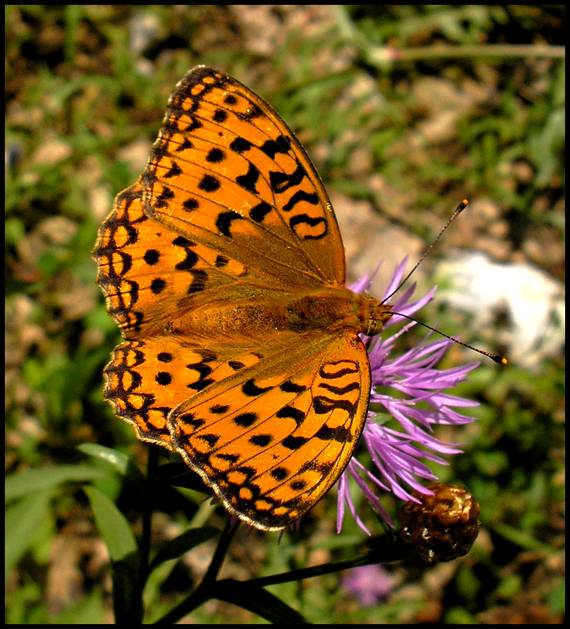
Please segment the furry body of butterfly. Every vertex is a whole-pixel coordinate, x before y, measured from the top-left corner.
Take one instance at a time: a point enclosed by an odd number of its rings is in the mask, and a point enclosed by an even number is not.
[[[192,300],[192,307],[187,309],[181,304],[179,317],[167,324],[167,332],[217,340],[221,337],[228,337],[236,345],[241,342],[251,344],[252,335],[268,336],[285,331],[300,333],[326,329],[331,334],[345,329],[374,336],[391,316],[390,307],[369,296],[356,294],[344,287],[326,288],[307,291],[291,292],[244,287],[234,298],[223,290],[217,298],[211,295],[201,304],[199,298]]]

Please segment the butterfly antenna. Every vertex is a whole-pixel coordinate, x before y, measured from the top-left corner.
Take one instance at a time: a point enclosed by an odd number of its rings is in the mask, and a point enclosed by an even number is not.
[[[468,199],[463,199],[457,206],[436,237],[427,247],[411,270],[391,293],[382,300],[382,304],[386,303],[409,279],[423,261],[430,253],[454,220],[458,217],[469,204]],[[489,358],[498,364],[507,365],[508,361],[506,357],[483,350],[458,340],[423,322],[402,313],[391,311],[393,315],[397,315],[414,322],[461,346],[465,347]]]
[[[451,224],[468,205],[469,201],[467,199],[463,199],[457,206],[436,237],[428,246],[424,251],[410,272],[408,272],[404,278],[394,290],[386,297],[382,300],[382,304],[386,303],[409,279],[423,261],[429,254]]]
[[[501,355],[488,352],[463,342],[451,336],[446,334],[435,328],[425,323],[405,314],[392,311],[391,315],[397,315],[414,322],[448,339],[457,344],[467,348],[476,352],[489,358],[498,364],[505,365],[509,364],[507,358]]]

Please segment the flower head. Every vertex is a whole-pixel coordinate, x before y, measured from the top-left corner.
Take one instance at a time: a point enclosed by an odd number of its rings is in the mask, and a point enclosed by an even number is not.
[[[356,484],[371,505],[389,525],[393,526],[392,520],[377,496],[376,489],[391,493],[401,500],[419,502],[413,492],[430,495],[431,491],[422,485],[422,481],[431,482],[437,479],[424,461],[447,464],[443,456],[462,452],[457,444],[446,443],[433,435],[434,426],[444,424],[460,425],[472,422],[473,418],[460,413],[456,409],[478,406],[476,402],[447,393],[446,390],[464,380],[468,373],[477,366],[478,361],[451,369],[437,369],[436,365],[443,356],[451,342],[447,339],[425,342],[397,356],[393,354],[395,343],[400,336],[416,324],[412,321],[386,338],[374,337],[368,351],[371,368],[371,390],[369,410],[362,437],[362,441],[372,460],[374,471],[369,471],[354,455],[339,480],[337,530],[341,530],[346,507],[361,529],[370,534],[358,513],[351,492],[351,485]],[[435,287],[419,300],[410,301],[416,285],[412,285],[393,301],[392,310],[405,315],[412,315],[434,298]],[[390,282],[385,291],[385,297],[390,295],[402,279],[407,259],[396,267]],[[353,291],[361,292],[370,286],[371,276],[363,278],[351,287]],[[403,318],[394,314],[385,327],[386,331],[401,322]]]
[[[381,600],[387,598],[394,588],[395,580],[393,576],[384,568],[376,563],[363,566],[355,567],[345,573],[342,579],[342,587],[349,594],[357,599],[358,603],[364,607],[369,607],[374,605]]]

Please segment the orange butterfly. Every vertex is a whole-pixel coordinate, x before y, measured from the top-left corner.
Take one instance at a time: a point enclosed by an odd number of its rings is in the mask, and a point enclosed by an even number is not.
[[[105,395],[119,416],[133,424],[140,439],[178,451],[190,468],[199,474],[233,515],[262,530],[279,530],[301,517],[331,488],[349,462],[365,424],[370,388],[370,365],[359,333],[377,334],[391,315],[390,306],[346,289],[344,248],[331,204],[314,167],[289,127],[267,103],[231,76],[200,65],[183,77],[170,97],[163,124],[146,167],[138,181],[118,195],[112,212],[101,226],[94,254],[98,267],[98,282],[105,293],[107,307],[126,339],[115,348],[105,371]]]

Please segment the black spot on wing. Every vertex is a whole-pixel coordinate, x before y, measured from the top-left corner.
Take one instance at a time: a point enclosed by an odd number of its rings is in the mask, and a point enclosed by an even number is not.
[[[238,136],[230,144],[230,149],[237,153],[242,153],[247,151],[251,149],[253,145],[249,141],[242,137]]]
[[[155,200],[155,208],[163,208],[168,206],[169,202],[174,196],[173,191],[166,187],[162,187],[164,188]]]
[[[272,477],[277,480],[284,480],[289,474],[289,472],[286,468],[282,467],[277,467],[273,469],[272,468],[271,473]]]
[[[224,151],[217,147],[213,147],[208,153],[206,157],[206,161],[213,163],[218,163],[222,162],[225,158]]]
[[[143,257],[146,264],[150,265],[154,265],[159,261],[160,257],[160,252],[155,249],[150,249],[145,252],[145,253]]]
[[[220,435],[212,434],[201,434],[197,437],[204,441],[211,447],[212,447],[216,444],[220,437]]]
[[[269,176],[269,180],[271,188],[275,193],[282,193],[290,188],[299,184],[307,174],[302,164],[298,164],[296,169],[290,175],[282,171],[270,171]]]
[[[319,439],[326,440],[334,440],[343,443],[347,443],[350,439],[350,432],[346,427],[342,426],[338,426],[333,428],[326,426],[322,426],[316,434],[315,436]]]
[[[319,383],[319,387],[327,390],[338,395],[344,395],[350,392],[350,391],[359,390],[360,386],[359,382],[353,382],[343,387],[337,387],[324,382]]]
[[[308,439],[304,437],[290,435],[284,439],[281,443],[285,448],[292,450],[296,450],[306,443]]]
[[[291,393],[299,393],[305,391],[307,387],[305,385],[301,385],[293,382],[290,379],[280,385],[280,389],[284,392]]]
[[[268,213],[272,210],[272,206],[268,203],[264,201],[262,201],[250,209],[249,213],[251,219],[259,223],[263,221]]]
[[[256,413],[250,412],[245,412],[234,417],[233,419],[234,423],[241,427],[248,427],[252,425],[257,419]]]
[[[232,238],[231,229],[231,225],[233,221],[242,219],[243,217],[238,213],[232,210],[230,210],[225,212],[221,212],[216,219],[216,226],[220,234]]]
[[[202,178],[198,185],[198,188],[203,191],[209,193],[217,191],[221,186],[220,182],[218,178],[214,176],[209,174],[205,174]]]
[[[293,216],[289,221],[289,224],[292,230],[301,238],[306,240],[311,239],[319,239],[324,237],[327,232],[327,225],[325,219],[321,217],[311,217],[304,213]],[[304,230],[298,230],[298,225],[307,225],[313,230],[309,233]],[[313,228],[319,226],[318,230]]]
[[[280,134],[277,138],[265,141],[264,144],[258,148],[273,160],[278,153],[286,154],[289,152],[291,145],[291,139],[288,137]]]
[[[265,392],[270,390],[273,387],[267,387],[263,388],[256,385],[254,379],[250,379],[246,381],[242,387],[242,392],[249,397],[255,397],[260,395]]]
[[[179,144],[175,150],[177,152],[179,152],[193,148],[193,144],[190,139],[189,139],[185,137],[183,141]]]
[[[222,415],[226,413],[229,410],[230,406],[228,405],[227,405],[218,404],[214,405],[209,409],[211,413],[216,414]]]
[[[199,203],[198,200],[192,197],[190,197],[185,200],[182,204],[185,209],[189,211],[193,211],[195,210],[199,207]]]
[[[288,212],[294,208],[299,202],[303,201],[308,203],[312,205],[319,205],[319,196],[315,193],[309,193],[303,190],[297,190],[291,197],[287,203],[283,205],[283,211]]]
[[[333,399],[322,396],[315,396],[313,400],[313,408],[317,414],[327,414],[334,410],[341,409],[345,410],[352,416],[356,410],[356,404],[344,399]]]
[[[268,434],[258,434],[253,436],[249,438],[249,442],[253,445],[260,447],[264,447],[270,444],[273,440],[272,435]]]
[[[153,294],[159,294],[163,291],[166,286],[166,282],[164,279],[160,278],[154,278],[151,283],[150,288]]]
[[[290,405],[286,405],[279,410],[276,414],[276,418],[288,418],[293,419],[298,426],[302,422],[305,417],[305,413],[302,411]]]
[[[260,172],[254,164],[250,162],[249,164],[247,173],[240,175],[236,177],[236,182],[242,187],[254,194],[258,193],[256,186],[258,180],[260,176]]]
[[[182,173],[182,170],[176,162],[172,162],[170,169],[164,174],[164,178],[169,178],[173,177],[178,176]]]

